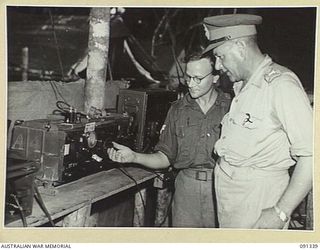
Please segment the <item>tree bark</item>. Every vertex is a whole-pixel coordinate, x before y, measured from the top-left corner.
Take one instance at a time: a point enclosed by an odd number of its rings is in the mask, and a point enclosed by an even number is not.
[[[106,82],[107,65],[108,57],[109,44],[110,34],[110,8],[92,8],[90,14],[89,32],[88,49],[88,57],[87,72],[85,88],[85,98],[84,107],[86,112],[88,112],[92,106],[99,109],[103,109],[104,105]]]

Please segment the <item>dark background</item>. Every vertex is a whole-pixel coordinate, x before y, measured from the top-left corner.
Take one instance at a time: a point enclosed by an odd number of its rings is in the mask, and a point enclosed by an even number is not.
[[[257,14],[263,16],[263,22],[258,28],[258,37],[260,46],[263,52],[268,54],[277,62],[293,70],[300,78],[307,92],[313,92],[314,78],[316,11],[316,7],[298,8],[288,8],[155,8],[126,8],[125,13],[121,15],[123,23],[111,22],[111,36],[109,53],[116,53],[115,58],[112,62],[114,79],[131,78],[142,78],[128,58],[123,53],[122,42],[129,34],[133,35],[140,44],[146,55],[136,58],[146,62],[145,56],[151,53],[151,47],[153,34],[163,16],[167,16],[166,20],[159,30],[154,49],[154,55],[150,57],[158,67],[149,67],[155,79],[163,80],[168,77],[169,70],[174,64],[174,55],[178,56],[182,49],[189,50],[201,44],[205,45],[206,41],[201,23],[204,17],[212,15],[236,13],[248,13]],[[88,29],[90,8],[62,7],[25,7],[9,6],[7,10],[7,40],[8,62],[8,81],[20,80],[21,49],[27,46],[29,50],[29,68],[43,73],[29,73],[30,80],[49,79],[62,80],[71,65],[77,61],[86,51],[88,40]]]

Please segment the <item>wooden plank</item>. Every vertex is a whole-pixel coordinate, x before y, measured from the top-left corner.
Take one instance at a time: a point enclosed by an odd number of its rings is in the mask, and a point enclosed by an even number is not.
[[[168,227],[169,225],[169,215],[171,212],[171,200],[173,195],[172,191],[168,188],[163,188],[165,189],[158,189],[157,194],[157,202],[155,220],[155,226],[160,227]]]
[[[92,215],[91,215],[87,218],[84,226],[87,227],[97,227],[99,220],[99,214],[97,213]]]
[[[53,220],[64,216],[82,208],[90,205],[95,202],[106,198],[130,188],[136,185],[134,181],[124,174],[118,169],[111,169],[111,170],[100,172],[61,186],[57,188],[58,193],[54,196],[42,194],[42,198]],[[125,171],[133,178],[134,178],[137,184],[140,184],[154,178],[156,175],[142,168],[132,167],[124,167]],[[48,222],[48,219],[40,208],[36,201],[34,202],[32,215],[27,217],[27,222],[28,226],[39,226]],[[23,223],[19,219],[4,226],[8,227],[21,227]]]
[[[91,205],[90,205],[83,207],[64,217],[63,221],[62,222],[62,227],[84,227],[86,224],[87,218],[89,218],[91,209]]]
[[[145,212],[147,195],[146,194],[146,189],[144,188],[135,194],[135,204],[134,213],[133,226],[136,227],[143,227],[145,224]]]

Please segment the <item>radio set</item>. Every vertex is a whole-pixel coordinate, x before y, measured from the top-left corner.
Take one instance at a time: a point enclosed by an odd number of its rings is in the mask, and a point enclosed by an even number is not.
[[[161,128],[171,103],[177,99],[177,93],[161,89],[152,89],[140,90],[122,89],[119,94],[118,113],[111,113],[91,108],[87,116],[75,110],[61,101],[57,102],[58,111],[64,115],[64,119],[49,119],[42,119],[23,121],[16,121],[12,133],[10,146],[7,157],[32,161],[40,166],[35,178],[44,186],[53,187],[61,185],[100,171],[118,167],[115,162],[110,160],[106,150],[112,146],[112,140],[141,152],[151,152],[158,141]]]
[[[135,140],[135,150],[148,153],[152,152],[154,147],[158,141],[160,133],[160,131],[172,102],[177,101],[177,93],[175,92],[159,88],[155,89],[149,88],[151,89],[120,89],[119,95],[118,110],[119,113],[127,112],[132,118],[132,128],[131,126],[132,133],[136,135]]]
[[[111,161],[108,156],[107,149],[113,147],[112,142],[116,142],[141,152],[152,152],[159,138],[160,131],[171,103],[177,99],[177,94],[163,89],[135,90],[120,90],[118,106],[118,113],[109,113],[105,110],[91,108],[87,114],[80,113],[62,101],[57,102],[58,109],[53,112],[59,111],[59,118],[52,116],[52,119],[41,119],[15,122],[12,132],[11,141],[7,156],[6,206],[5,223],[21,218],[26,225],[25,217],[32,213],[34,190],[53,195],[58,191],[57,187],[97,172],[119,167],[119,163]],[[159,187],[159,183],[154,186]]]
[[[13,158],[18,159],[31,160],[37,162],[40,166],[37,175],[37,179],[51,186],[57,186],[80,178],[87,175],[103,170],[113,168],[115,163],[108,158],[107,152],[107,148],[112,147],[112,140],[132,148],[133,140],[130,131],[130,118],[125,114],[109,113],[106,117],[91,120],[83,119],[79,122],[75,123],[67,123],[63,120],[57,120],[43,119],[26,121],[15,124],[12,135],[11,145],[8,155]]]

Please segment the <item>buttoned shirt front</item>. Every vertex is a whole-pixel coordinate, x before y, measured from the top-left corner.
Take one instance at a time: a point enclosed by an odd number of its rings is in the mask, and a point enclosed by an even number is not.
[[[313,139],[312,134],[312,109],[307,96],[297,76],[290,70],[273,62],[269,56],[265,56],[263,61],[244,87],[242,81],[234,84],[235,97],[232,101],[229,113],[227,113],[223,119],[221,137],[217,142],[215,146],[216,151],[222,160],[235,167],[250,167],[269,171],[276,170],[284,170],[295,164],[295,156],[308,156],[312,155],[312,143]]]
[[[155,150],[163,152],[168,158],[171,164],[173,164],[175,168],[179,169],[206,165],[214,167],[215,161],[212,154],[215,143],[219,137],[220,133],[220,123],[223,117],[226,113],[230,104],[230,99],[223,92],[219,92],[215,104],[204,114],[195,99],[192,99],[189,94],[188,94],[173,104],[169,111],[160,136],[159,143],[156,145]]]

